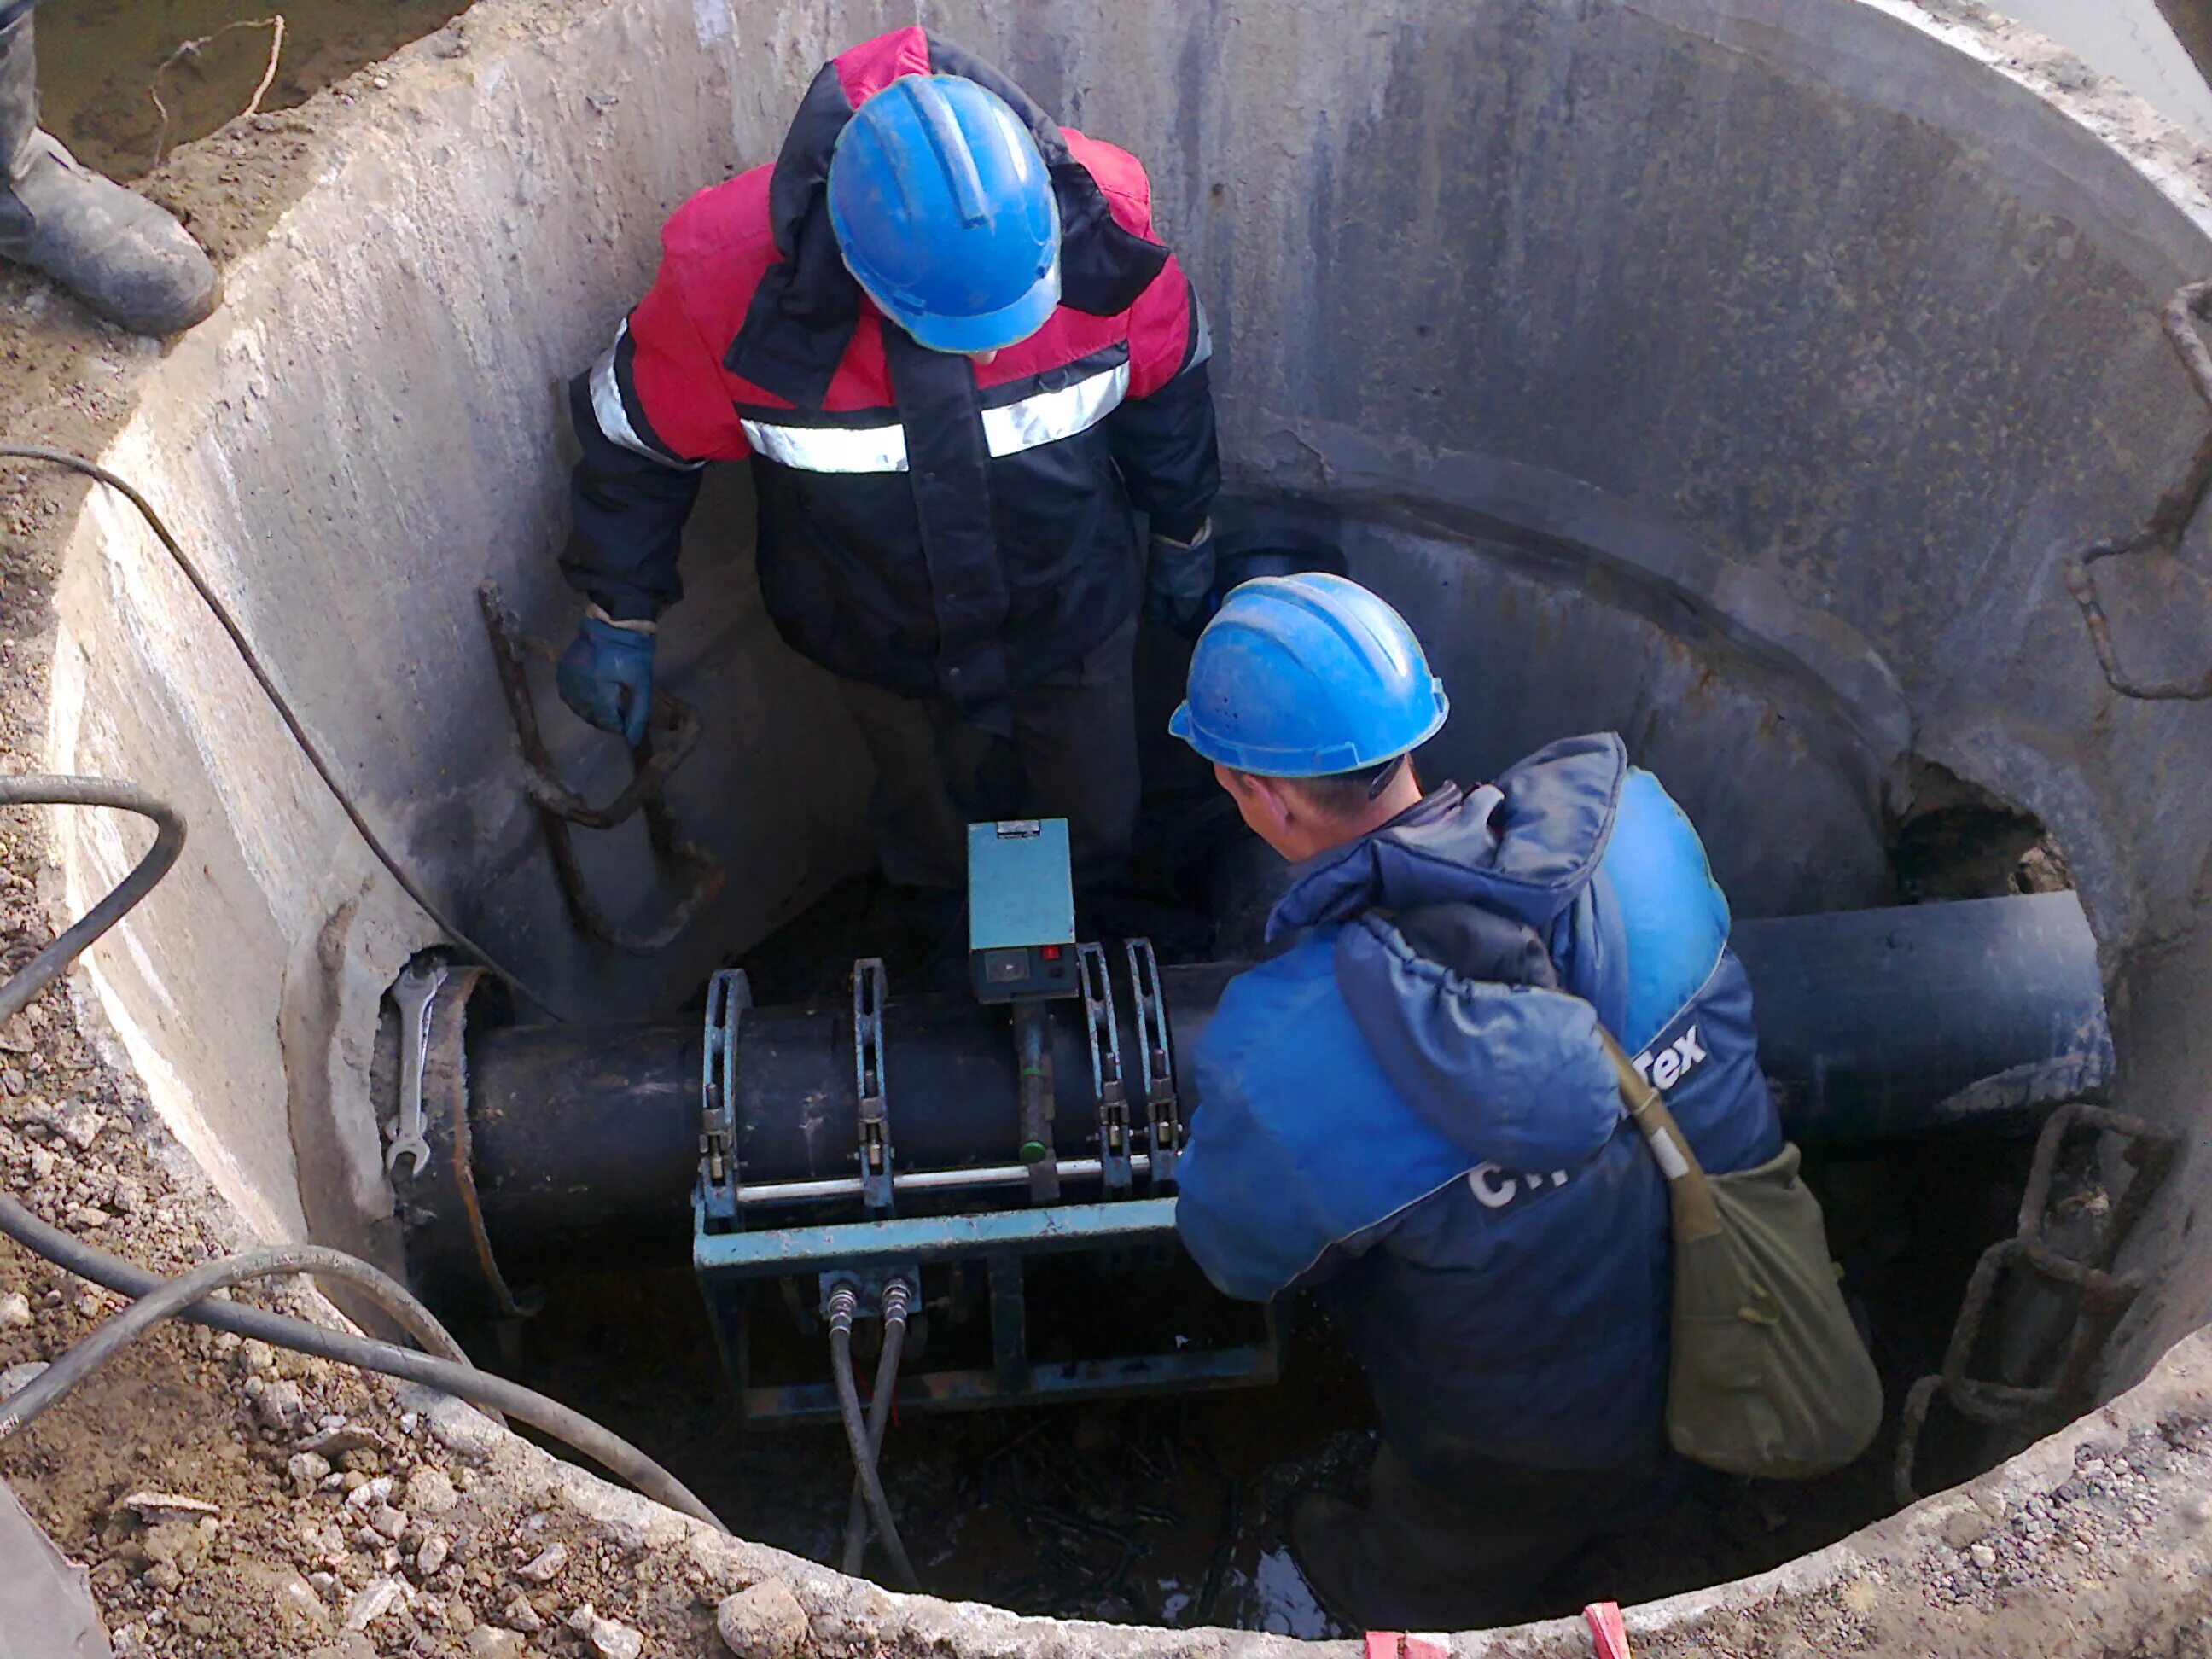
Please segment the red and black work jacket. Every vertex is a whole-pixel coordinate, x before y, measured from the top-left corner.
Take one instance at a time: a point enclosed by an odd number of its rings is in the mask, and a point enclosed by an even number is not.
[[[950,702],[1003,730],[1008,694],[1072,665],[1128,618],[1141,594],[1141,562],[1132,506],[1146,513],[1154,532],[1187,540],[1204,524],[1219,479],[1204,313],[1174,257],[1152,234],[1147,175],[1127,153],[1055,125],[995,69],[910,27],[851,49],[816,76],[776,161],[698,193],[666,223],[659,277],[597,365],[571,386],[572,410],[584,453],[574,472],[572,538],[562,565],[569,581],[619,620],[652,617],[680,597],[678,544],[706,461],[750,459],[757,486],[758,574],[769,612],[790,645],[838,675]],[[1047,164],[1062,222],[1062,301],[1042,330],[980,368],[969,358],[925,350],[877,310],[845,268],[831,233],[825,188],[835,140],[858,105],[901,76],[964,75],[999,94],[1030,126]]]

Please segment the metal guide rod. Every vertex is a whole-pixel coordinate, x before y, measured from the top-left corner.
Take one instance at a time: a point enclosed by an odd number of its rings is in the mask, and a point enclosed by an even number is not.
[[[894,1175],[893,1184],[896,1192],[956,1191],[963,1188],[1023,1184],[1030,1177],[1030,1166],[1017,1164],[961,1169],[910,1171]],[[807,1202],[860,1196],[862,1186],[856,1177],[835,1177],[818,1180],[768,1183],[744,1188],[738,1201],[746,1206]],[[1059,1160],[1056,1170],[1063,1179],[1079,1181],[1098,1177],[1105,1174],[1103,1162],[1097,1158]],[[1135,1172],[1149,1173],[1151,1158],[1139,1152],[1126,1161]]]

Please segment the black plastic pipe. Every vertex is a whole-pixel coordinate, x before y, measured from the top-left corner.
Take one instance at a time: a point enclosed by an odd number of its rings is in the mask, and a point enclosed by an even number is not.
[[[2113,1067],[2094,939],[2072,893],[1741,922],[1734,941],[1754,984],[1764,1063],[1775,1082],[1789,1133],[1808,1146],[1844,1146],[1951,1133],[2024,1133],[2054,1103],[2100,1091]],[[584,1240],[611,1240],[675,1261],[689,1247],[689,1194],[698,1163],[701,1037],[696,1026],[520,1027],[471,1034],[469,1074],[478,1189],[489,1231],[498,1251],[551,1271]],[[1020,1139],[1018,1066],[1010,1014],[958,995],[892,996],[884,1011],[885,1073],[896,1168],[906,1170],[1016,1163]],[[744,1015],[735,1066],[740,1163],[748,1184],[851,1176],[857,1141],[850,1006],[838,1003],[755,1009]],[[1094,1155],[1097,1114],[1081,1003],[1057,1004],[1051,1026],[1057,1152],[1063,1159]],[[1197,1107],[1189,1049],[1241,963],[1212,963],[1164,970],[1185,1113]],[[1138,1047],[1124,1005],[1122,1051],[1133,1072]]]
[[[1828,1146],[1911,1139],[1946,1132],[2030,1133],[2056,1104],[2102,1093],[2116,1066],[2094,939],[2075,893],[2064,892],[1738,923],[1733,941],[1753,987],[1762,1064],[1777,1087],[1787,1130],[1803,1145]]]

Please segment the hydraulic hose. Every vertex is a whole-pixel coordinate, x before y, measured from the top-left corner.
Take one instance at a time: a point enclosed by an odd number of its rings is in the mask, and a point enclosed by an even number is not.
[[[360,810],[262,662],[246,635],[150,502],[132,484],[97,463],[70,453],[38,447],[0,446],[0,458],[41,462],[79,472],[117,491],[137,510],[231,641],[242,661],[311,766],[374,857],[405,893],[436,926],[462,948],[514,988],[518,994],[556,1021],[563,1017],[527,984],[462,930],[388,848]]]
[[[121,883],[0,988],[0,1024],[12,1018],[56,980],[78,955],[102,935],[157,884],[179,857],[185,838],[185,823],[174,810],[134,785],[98,779],[52,775],[0,778],[0,805],[61,805],[114,808],[147,817],[157,825],[155,843]]]
[[[855,1469],[880,1540],[904,1589],[919,1590],[919,1582],[894,1521],[871,1447],[868,1429],[863,1422],[852,1370],[851,1325],[857,1302],[853,1291],[842,1287],[830,1297],[829,1325],[833,1375],[839,1399],[841,1414]]]
[[[868,1457],[872,1465],[880,1472],[881,1453],[896,1392],[902,1346],[907,1328],[909,1291],[904,1280],[894,1279],[885,1289],[883,1302],[884,1338],[867,1420]],[[866,1486],[856,1471],[849,1502],[842,1569],[848,1575],[859,1576],[865,1562],[868,1521]]]
[[[462,1363],[328,1329],[306,1322],[227,1302],[201,1301],[174,1310],[191,1321],[360,1369],[416,1382],[483,1407],[501,1410],[564,1443],[657,1501],[726,1532],[726,1526],[673,1476],[625,1440],[543,1394]],[[10,1195],[0,1192],[0,1232],[74,1274],[137,1299],[151,1295],[169,1281],[81,1242],[40,1220]]]

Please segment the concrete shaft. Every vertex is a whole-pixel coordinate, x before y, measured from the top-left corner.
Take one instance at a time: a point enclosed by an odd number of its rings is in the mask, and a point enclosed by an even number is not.
[[[1346,514],[1353,567],[1417,617],[1458,706],[1438,766],[1468,778],[1563,732],[1616,726],[1699,820],[1741,908],[1769,913],[1870,901],[1885,885],[1881,847],[1924,759],[2035,814],[2057,835],[2135,1019],[2121,1034],[2134,1110],[2178,1120],[2199,1111],[2206,983],[2194,904],[2212,823],[2212,713],[2119,699],[2106,685],[2063,578],[2080,548],[2131,529],[2180,471],[2206,421],[2157,323],[2166,296],[2212,267],[2206,161],[2156,116],[1974,8],[1873,0],[1233,0],[1207,4],[953,0],[925,9],[931,26],[995,58],[1060,118],[1138,151],[1154,174],[1156,211],[1212,309],[1227,463],[1241,489],[1322,499]],[[659,222],[691,190],[770,158],[806,78],[836,48],[915,13],[862,0],[484,0],[451,33],[315,111],[295,203],[229,271],[229,306],[163,361],[106,457],[172,514],[373,813],[485,938],[598,1018],[647,1016],[863,858],[864,763],[829,684],[774,638],[745,559],[746,480],[719,475],[690,534],[689,599],[665,634],[665,672],[708,724],[674,805],[735,872],[714,915],[650,968],[594,954],[569,933],[521,793],[472,590],[490,575],[541,632],[565,631],[571,605],[553,574],[568,451],[559,385],[594,356],[652,274]],[[52,679],[52,764],[140,781],[190,814],[195,855],[91,962],[104,1004],[179,1138],[257,1227],[369,1243],[387,1206],[366,1084],[377,993],[428,931],[362,851],[192,597],[119,502],[94,495],[69,548]],[[2183,571],[2117,565],[2104,583],[2123,652],[2147,675],[2202,664],[2202,595]],[[2126,1351],[2131,1376],[2203,1315],[2208,1277],[2179,1194],[2154,1219],[2177,1265]],[[64,830],[71,898],[88,901],[128,860],[113,826],[88,817]],[[617,837],[595,868],[617,901],[648,902],[639,846]],[[616,763],[600,739],[563,727],[564,763],[603,787]]]

